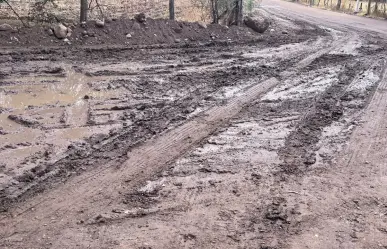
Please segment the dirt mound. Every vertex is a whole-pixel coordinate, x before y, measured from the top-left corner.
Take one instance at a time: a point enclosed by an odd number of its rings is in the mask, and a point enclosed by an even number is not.
[[[158,44],[165,44],[191,42],[199,42],[215,40],[221,40],[244,41],[260,36],[246,27],[228,27],[216,24],[209,25],[205,28],[197,23],[181,22],[162,19],[148,19],[144,23],[140,23],[132,19],[116,19],[106,22],[104,27],[97,27],[95,21],[90,21],[82,25],[65,25],[73,31],[70,36],[62,40],[56,38],[51,31],[49,27],[36,26],[31,28],[21,28],[18,30],[13,30],[0,32],[0,46],[46,46],[61,45],[65,46],[72,45],[90,45],[113,44],[141,45]]]

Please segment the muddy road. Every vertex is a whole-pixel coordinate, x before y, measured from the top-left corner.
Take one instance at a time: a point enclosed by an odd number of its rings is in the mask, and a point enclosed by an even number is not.
[[[248,34],[248,29],[230,30],[227,37],[206,33],[206,39],[181,41],[150,45],[88,44],[71,46],[29,47],[5,46],[0,56],[0,248],[387,248],[386,151],[387,127],[384,123],[386,102],[386,35],[380,23],[369,28],[351,25],[353,16],[348,18],[344,26],[339,24],[335,13],[329,18],[319,10],[313,10],[314,18],[301,13],[308,8],[289,3],[265,1],[260,12],[272,18],[272,29],[264,34]]]

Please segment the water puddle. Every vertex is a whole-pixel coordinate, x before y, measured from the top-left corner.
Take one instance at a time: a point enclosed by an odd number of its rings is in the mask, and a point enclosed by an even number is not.
[[[71,66],[66,65],[62,67],[66,68],[66,77],[45,76],[23,77],[12,79],[13,80],[24,83],[22,84],[2,86],[0,89],[0,107],[15,109],[24,109],[29,106],[62,105],[73,104],[82,99],[87,95],[94,98],[100,98],[113,94],[109,91],[96,91],[88,85],[94,81],[110,79],[107,77],[90,77],[78,72],[74,71]]]
[[[113,77],[107,76],[90,77],[75,71],[71,65],[61,65],[61,67],[65,69],[66,77],[58,75],[14,76],[10,78],[0,86],[0,148],[5,147],[0,152],[0,158],[8,158],[5,162],[9,169],[17,170],[17,167],[26,168],[19,165],[24,159],[39,151],[43,150],[48,146],[54,150],[55,154],[65,152],[66,148],[72,141],[81,140],[94,134],[94,132],[105,133],[109,133],[109,127],[86,127],[90,102],[92,100],[106,99],[119,96],[120,91],[112,89],[97,89],[93,88],[93,83],[97,82],[106,83]],[[20,116],[22,120],[31,120],[39,124],[30,128],[28,124],[22,124],[9,119],[10,114]]]

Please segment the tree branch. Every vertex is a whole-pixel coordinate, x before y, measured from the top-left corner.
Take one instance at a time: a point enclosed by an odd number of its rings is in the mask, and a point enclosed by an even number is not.
[[[10,8],[22,23],[24,27],[28,27],[24,22],[20,16],[18,14],[9,3],[7,0],[3,0]]]

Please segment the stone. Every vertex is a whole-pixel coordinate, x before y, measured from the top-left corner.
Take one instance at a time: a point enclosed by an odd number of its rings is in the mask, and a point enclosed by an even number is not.
[[[68,28],[67,31],[67,36],[65,37],[71,37],[72,33],[72,29]]]
[[[132,30],[133,30],[137,31],[141,29],[141,27],[139,23],[138,22],[134,22],[132,26]]]
[[[252,19],[254,18],[249,17],[245,17],[244,22],[246,26],[252,29],[256,32],[260,33],[264,33],[268,28],[270,26],[270,22],[267,18],[263,18],[263,17]]]
[[[53,30],[50,28],[47,30],[47,34],[50,36],[53,36],[54,34]]]
[[[4,23],[6,24],[1,24],[0,27],[0,31],[9,31],[13,30],[13,27],[11,25]]]
[[[199,21],[197,22],[200,28],[206,29],[207,27],[206,23],[202,22],[203,21]]]
[[[132,36],[129,32],[126,36],[126,38],[131,38]]]
[[[66,44],[71,45],[71,43],[69,39],[66,38],[62,40],[66,43]]]
[[[140,23],[145,23],[146,21],[146,17],[144,13],[138,13],[140,14],[136,14],[134,17],[135,20]]]
[[[174,32],[179,34],[182,33],[183,29],[179,27],[177,28],[172,29],[174,30]]]
[[[67,35],[67,27],[60,23],[56,25],[55,25],[53,30],[56,37],[60,39],[64,39]]]
[[[96,20],[95,22],[95,26],[101,28],[103,28],[105,26],[105,22],[102,20]]]

